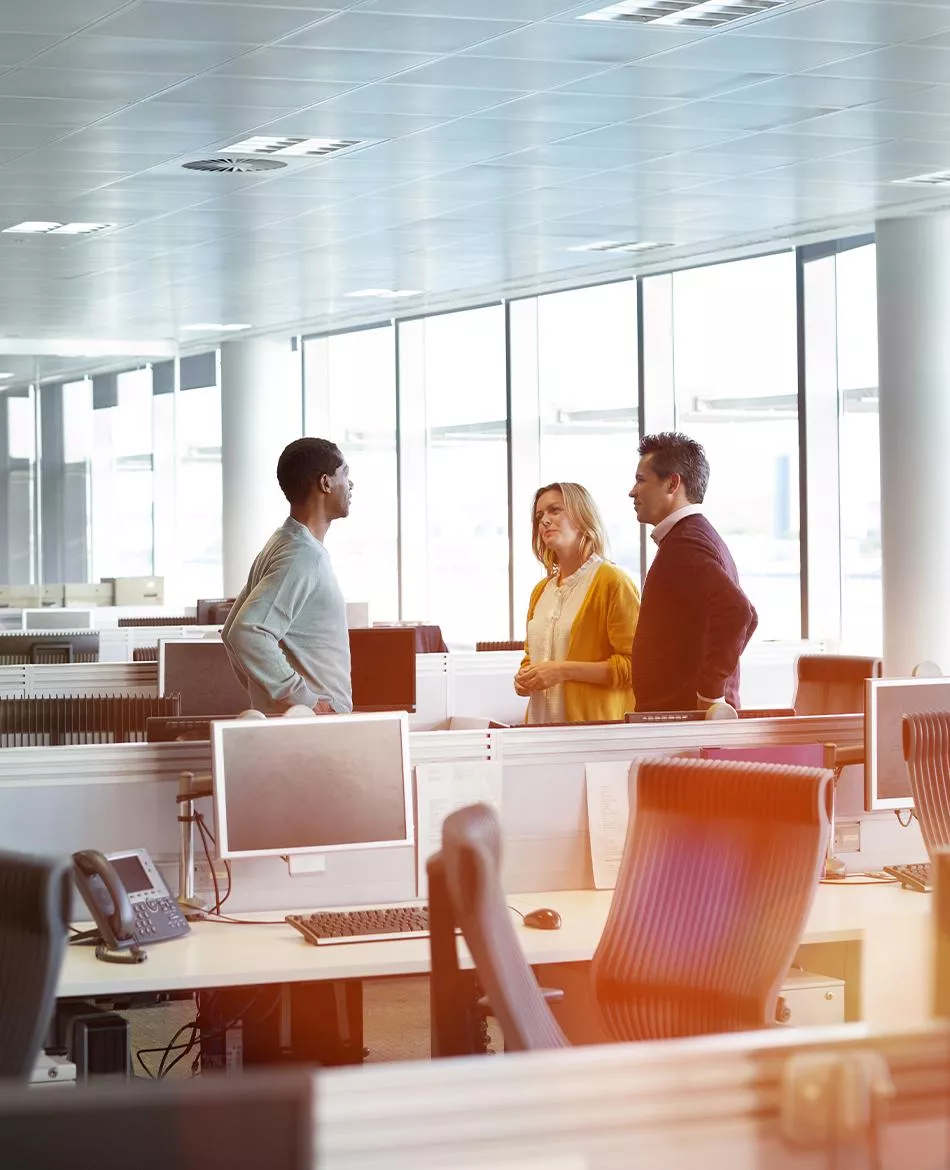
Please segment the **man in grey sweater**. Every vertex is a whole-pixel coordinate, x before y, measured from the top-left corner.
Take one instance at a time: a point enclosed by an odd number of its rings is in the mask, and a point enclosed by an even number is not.
[[[332,521],[348,516],[352,489],[348,466],[338,446],[324,439],[305,437],[288,444],[278,460],[277,479],[290,505],[290,515],[257,555],[244,588],[236,599],[221,634],[239,682],[248,690],[252,707],[269,714],[282,712],[297,704],[312,708],[318,714],[352,711],[349,643],[344,601],[323,542]]]

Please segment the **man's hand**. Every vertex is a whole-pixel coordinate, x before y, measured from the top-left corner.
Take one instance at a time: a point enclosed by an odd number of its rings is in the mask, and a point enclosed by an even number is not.
[[[336,714],[335,710],[328,700],[320,699],[313,708],[314,715],[321,715]]]
[[[546,690],[555,685],[564,681],[567,663],[550,661],[530,665],[519,671],[515,678],[515,691],[522,696]]]

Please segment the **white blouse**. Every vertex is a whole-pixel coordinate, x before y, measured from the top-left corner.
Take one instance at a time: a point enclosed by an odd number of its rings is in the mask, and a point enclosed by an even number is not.
[[[594,554],[572,574],[559,582],[556,576],[550,578],[537,602],[533,615],[527,626],[527,652],[532,663],[563,660],[567,658],[572,625],[585,599],[596,571],[604,558]],[[526,717],[526,724],[565,722],[564,683],[559,683],[545,690],[533,693],[530,697]]]

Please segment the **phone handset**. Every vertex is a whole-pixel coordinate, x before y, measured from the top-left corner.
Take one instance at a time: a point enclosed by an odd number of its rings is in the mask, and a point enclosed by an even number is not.
[[[92,913],[100,941],[96,948],[96,957],[104,961],[120,963],[139,963],[145,961],[147,955],[139,946],[134,932],[135,916],[128,894],[113,865],[100,851],[84,850],[73,854],[74,878],[80,893]]]

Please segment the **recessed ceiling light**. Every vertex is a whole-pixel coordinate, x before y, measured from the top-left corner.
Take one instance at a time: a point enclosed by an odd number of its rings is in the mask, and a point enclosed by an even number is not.
[[[422,295],[421,290],[401,289],[395,289],[370,288],[356,291],[345,294],[349,297],[355,297],[389,299],[397,299]]]
[[[788,4],[792,0],[625,0],[582,15],[576,19],[607,21],[620,21],[692,27],[715,27],[747,18]]]
[[[950,170],[942,170],[899,179],[892,180],[893,183],[901,185],[922,185],[929,186],[950,185]]]
[[[645,251],[669,246],[671,245],[649,241],[632,241],[628,242],[608,241],[598,241],[587,244],[572,246],[568,250],[574,252],[622,252],[629,253]]]
[[[87,223],[83,222],[63,223],[56,221],[26,221],[2,230],[4,234],[31,234],[78,235],[95,234],[114,227],[118,225],[105,223]]]
[[[207,332],[235,332],[245,330],[253,327],[249,324],[239,323],[195,323],[181,327],[184,331]]]
[[[0,381],[12,379],[15,376],[13,372],[0,372]]]
[[[225,151],[239,151],[272,155],[297,156],[321,156],[349,149],[362,144],[361,140],[308,137],[254,136],[227,147]]]

